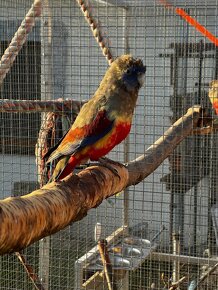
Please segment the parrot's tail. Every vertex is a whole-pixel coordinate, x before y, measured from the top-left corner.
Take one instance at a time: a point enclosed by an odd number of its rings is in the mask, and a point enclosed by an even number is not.
[[[71,173],[72,173],[75,167],[80,164],[80,160],[74,156],[64,156],[64,157],[60,159],[55,167],[54,171],[53,171],[52,175],[49,180],[49,182],[56,181],[60,180],[64,178]]]
[[[71,173],[72,173],[76,166],[80,164],[80,161],[75,157],[77,156],[70,156],[70,158],[68,158],[68,163],[67,161],[66,165],[62,171],[58,179],[60,180],[64,178]]]

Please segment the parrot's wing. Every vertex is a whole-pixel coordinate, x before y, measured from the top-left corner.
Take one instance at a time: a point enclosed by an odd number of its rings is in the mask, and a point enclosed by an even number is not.
[[[114,122],[114,120],[109,119],[105,110],[100,110],[91,123],[80,128],[77,127],[73,129],[70,129],[65,137],[56,150],[52,153],[46,163],[48,163],[62,156],[71,155],[75,154],[84,148],[93,144],[102,138],[112,130]],[[77,136],[81,136],[80,139],[76,138]],[[73,142],[70,140],[77,140]],[[67,142],[68,137],[69,137],[69,141]]]
[[[87,146],[91,145],[95,143],[99,140],[101,139],[112,130],[114,122],[114,118],[113,120],[110,120],[107,116],[107,115],[106,111],[100,111],[89,128],[86,135],[77,146],[72,154],[74,154]]]
[[[61,143],[65,137],[67,133],[67,132],[62,136],[64,137],[60,137],[62,138],[54,145],[56,146],[51,147],[46,153],[43,157],[43,158],[45,161],[48,157],[49,159],[49,157],[58,147]]]

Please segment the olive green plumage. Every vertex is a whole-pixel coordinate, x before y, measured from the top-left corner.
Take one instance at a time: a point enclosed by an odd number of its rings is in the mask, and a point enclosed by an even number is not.
[[[130,55],[122,55],[115,60],[108,69],[93,97],[83,106],[74,123],[66,135],[57,146],[46,155],[48,158],[47,163],[51,163],[55,159],[59,161],[53,174],[52,180],[61,179],[70,173],[76,165],[86,162],[89,159],[96,160],[105,155],[115,146],[125,139],[130,130],[132,118],[138,95],[139,88],[142,86],[145,69],[141,60],[136,60]]]

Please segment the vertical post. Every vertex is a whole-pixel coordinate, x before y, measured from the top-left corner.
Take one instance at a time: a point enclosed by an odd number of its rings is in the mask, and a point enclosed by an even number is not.
[[[124,7],[123,12],[123,32],[124,38],[123,36],[124,48],[124,53],[126,54],[130,53],[129,40],[129,32],[130,24],[129,9]],[[123,208],[124,206],[123,213],[123,225],[125,229],[124,234],[128,234],[129,230],[129,190],[127,187],[124,191],[124,195]],[[130,149],[129,142],[129,136],[125,139],[124,144],[124,163],[127,163],[129,160],[129,153]],[[127,270],[126,273],[122,279],[122,284],[120,289],[123,290],[128,290],[129,288],[129,273]]]
[[[172,282],[175,283],[180,279],[180,262],[177,260],[176,259],[173,263],[173,267]],[[173,238],[172,236],[173,242],[173,255],[180,255],[180,235],[176,233],[173,233]]]
[[[218,170],[218,139],[216,134],[212,134],[210,137],[210,172],[208,177],[209,181],[209,185],[208,206],[208,244],[209,256],[217,256],[218,254],[218,249],[216,239],[216,233],[214,229],[215,224],[213,224],[213,222],[211,212],[212,206],[216,205],[218,201],[218,182],[217,178]]]
[[[209,254],[212,255],[218,255],[218,248],[216,245],[216,237],[212,220],[211,213],[211,207],[217,203],[218,201],[218,182],[217,178],[218,172],[218,141],[217,134],[211,134],[210,139],[210,172],[208,177],[210,186],[209,185],[210,190],[208,198],[208,244]],[[214,75],[213,79],[216,80],[218,79],[218,47],[216,47],[215,50],[215,68]]]
[[[42,100],[52,100],[52,78],[53,74],[52,69],[52,33],[51,8],[48,0],[43,0],[43,15],[41,25],[41,60],[42,58],[41,65],[41,96]],[[50,237],[46,237],[39,241],[39,274],[46,290],[49,289],[49,272],[50,258],[49,254],[50,250]],[[45,119],[45,114],[42,114],[42,122],[44,117]],[[40,172],[39,174],[39,180],[40,178]]]
[[[184,40],[184,48],[179,44],[175,44],[174,74],[174,98],[175,102],[174,107],[174,115],[176,118],[180,115],[183,108],[183,104],[184,100],[181,99],[181,96],[185,96],[187,89],[187,79],[188,57],[188,40],[189,32],[188,25],[184,24],[183,28],[183,33],[180,32]],[[173,184],[172,197],[172,209],[171,218],[173,218],[173,225],[171,226],[172,234],[172,250],[174,255],[179,255],[180,253],[181,247],[183,247],[184,235],[184,197],[185,191],[181,188],[180,179],[178,183],[177,177],[178,179],[180,172],[172,172],[172,180]],[[176,283],[180,277],[180,265],[179,261],[173,261],[173,269],[172,282]],[[183,157],[185,153],[185,145],[180,145],[176,150],[173,155],[173,159],[183,161]]]
[[[181,235],[180,236],[180,241],[183,246],[184,223],[184,190],[179,188],[182,186],[174,184],[174,188],[175,190],[173,193],[173,233]],[[186,94],[186,86],[187,88],[186,81],[187,81],[185,76],[187,73],[187,58],[186,56],[187,52],[184,52],[184,56],[182,57],[179,56],[180,52],[180,48],[175,47],[175,51],[176,63],[175,81],[176,83],[174,87],[174,94],[176,99],[180,98]],[[177,151],[174,155],[175,158],[179,158],[183,156],[185,148],[181,145],[176,151]],[[182,109],[182,104],[179,104],[180,105],[178,109],[175,106],[176,114],[176,115],[180,115],[180,113],[183,108]],[[175,183],[179,182],[175,180]],[[176,100],[176,104],[174,105],[178,104]],[[187,47],[184,49],[188,49]]]
[[[197,184],[195,184],[193,190],[194,188],[193,196],[194,194],[194,208],[193,227],[193,255],[197,256],[197,242],[198,244],[197,237],[197,224],[198,204],[198,188]],[[202,73],[204,56],[203,53],[204,49],[204,45],[202,39],[199,43],[199,63],[198,82],[198,90],[197,103],[201,104],[202,85]],[[193,141],[194,143],[194,156],[196,156],[196,158],[200,158],[199,142],[200,142],[198,137],[195,137]]]
[[[128,8],[124,8],[123,11],[123,20],[124,38],[123,37],[124,45],[124,53],[126,54],[130,53],[129,40],[129,32],[130,22],[129,24],[130,18],[127,16],[129,15],[129,11]],[[129,190],[127,187],[124,191],[124,204],[123,219],[123,223],[126,228],[126,232],[128,233],[129,227],[129,216],[128,218],[129,212]],[[125,139],[124,144],[124,163],[127,163],[129,160],[129,136]]]

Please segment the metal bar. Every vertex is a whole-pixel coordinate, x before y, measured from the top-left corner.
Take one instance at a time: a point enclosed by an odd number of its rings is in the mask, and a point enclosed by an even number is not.
[[[124,47],[124,51],[125,55],[130,53],[129,36],[129,31],[131,23],[130,22],[130,12],[127,7],[123,10],[123,33],[124,37],[123,38]],[[124,189],[123,206],[123,223],[126,228],[126,234],[130,233],[129,232],[129,189],[128,187]],[[129,136],[125,139],[124,144],[124,163],[127,163],[129,160],[130,147],[129,140]],[[121,289],[126,290],[130,289],[129,288],[129,276],[127,272],[122,279],[122,284]]]
[[[129,40],[129,35],[130,21],[128,18],[128,14],[129,12],[127,8],[125,9],[123,9],[123,19],[124,39],[123,37],[124,45],[124,52],[125,54],[129,54],[130,53]],[[123,214],[123,223],[126,228],[126,229],[128,233],[129,221],[129,189],[127,186],[124,191],[124,196],[123,207],[124,205]],[[129,141],[129,136],[125,139],[124,144],[124,163],[127,163],[129,160],[129,154],[130,150]]]
[[[180,265],[179,261],[174,260],[173,263],[173,269],[172,282],[175,283],[180,279]],[[173,236],[173,255],[180,255],[180,234],[178,234],[174,233]]]
[[[43,5],[43,15],[41,25],[41,54],[42,58],[41,63],[41,71],[42,75],[41,84],[41,100],[51,100],[53,97],[53,82],[52,84],[53,76],[53,67],[52,44],[52,11],[51,4],[49,0],[44,0]],[[46,237],[39,241],[39,273],[42,280],[45,286],[45,289],[48,290],[49,288],[50,251],[50,237]],[[46,118],[45,113],[41,115],[42,121]],[[43,175],[39,172],[38,176],[43,178]],[[40,180],[39,184],[42,184],[43,180]]]
[[[190,264],[202,266],[205,265],[212,266],[216,265],[218,260],[214,258],[206,258],[190,256],[182,255],[171,254],[158,252],[152,252],[151,255],[150,259],[154,261],[165,262],[172,262],[177,261],[184,264]]]
[[[171,211],[172,224],[170,228],[172,237],[173,254],[178,254],[178,252],[183,245],[184,233],[184,193],[182,189],[181,191],[182,186],[175,186],[172,193],[172,200]],[[174,95],[175,101],[173,109],[174,115],[177,119],[177,115],[181,115],[181,111],[183,106],[182,100],[180,96],[186,94],[187,88],[187,60],[188,48],[186,45],[185,48],[181,47],[175,47],[175,56],[174,79]],[[179,264],[175,262],[173,265],[173,281],[175,282],[179,280]],[[188,43],[189,31],[188,25],[184,25],[184,30],[180,31],[180,34],[184,36],[184,44]],[[177,158],[177,154],[183,158],[185,154],[185,148],[181,144],[174,153],[174,158]],[[174,180],[178,174],[175,169],[171,172]],[[180,58],[179,56],[182,50],[184,57]],[[181,179],[178,181],[182,183]]]

